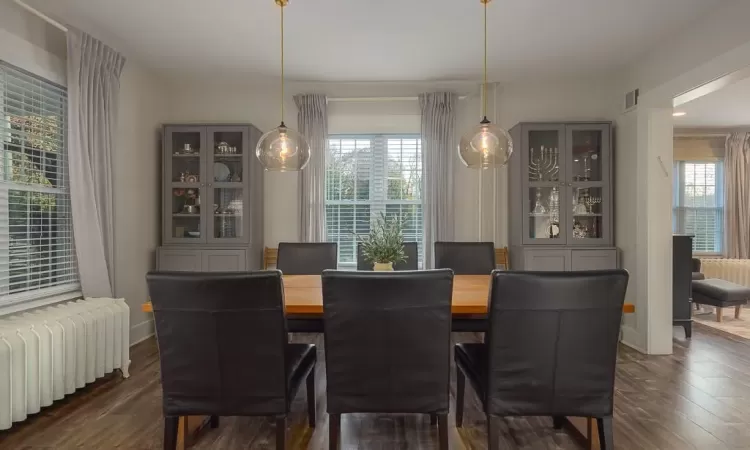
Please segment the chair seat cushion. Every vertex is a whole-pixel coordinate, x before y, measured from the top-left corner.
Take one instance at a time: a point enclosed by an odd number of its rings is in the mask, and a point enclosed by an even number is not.
[[[461,343],[455,345],[455,360],[457,365],[466,375],[477,393],[483,402],[486,397],[487,387],[488,365],[488,354],[486,345],[482,343]]]
[[[286,360],[288,387],[290,393],[289,400],[291,401],[294,397],[301,384],[305,379],[307,375],[314,366],[317,359],[316,349],[315,345],[309,344],[291,343],[287,345]]]
[[[704,280],[706,275],[700,272],[692,272],[692,280]]]
[[[698,293],[705,297],[711,298],[723,303],[732,302],[736,302],[750,299],[750,288],[727,281],[719,279],[706,279],[704,280],[696,280],[692,282],[692,288],[694,293]]]

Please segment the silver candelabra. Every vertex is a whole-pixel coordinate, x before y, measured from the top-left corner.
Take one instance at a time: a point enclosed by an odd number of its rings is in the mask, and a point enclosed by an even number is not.
[[[547,179],[552,179],[559,172],[558,159],[558,148],[546,148],[541,145],[539,154],[532,148],[530,151],[530,157],[529,168],[530,176],[536,178],[537,181],[544,181]]]

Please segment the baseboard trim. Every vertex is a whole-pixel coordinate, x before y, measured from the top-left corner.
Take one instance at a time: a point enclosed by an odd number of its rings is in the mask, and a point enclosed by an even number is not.
[[[646,350],[640,347],[637,343],[639,339],[639,335],[636,329],[632,327],[628,326],[622,326],[621,330],[622,332],[621,343],[639,352],[645,354],[649,354]]]
[[[153,320],[148,320],[141,323],[131,327],[130,334],[130,345],[131,347],[153,336],[154,336]]]

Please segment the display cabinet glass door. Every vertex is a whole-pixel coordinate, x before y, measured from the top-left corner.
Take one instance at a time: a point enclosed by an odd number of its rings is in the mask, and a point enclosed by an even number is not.
[[[209,179],[208,184],[211,194],[211,204],[207,205],[208,225],[208,242],[219,243],[245,242],[249,232],[247,220],[248,196],[247,188],[249,184],[246,179],[249,174],[249,162],[250,154],[247,127],[236,126],[208,127],[209,152]]]
[[[566,126],[566,137],[568,152],[567,159],[568,175],[567,190],[570,201],[568,208],[572,213],[566,224],[565,231],[569,245],[597,245],[610,238],[609,210],[611,206],[611,195],[608,188],[610,180],[609,166],[609,126],[596,124],[576,124]]]
[[[562,207],[566,194],[564,188],[565,166],[564,147],[565,139],[563,125],[529,125],[524,128],[524,142],[521,150],[523,159],[522,166],[526,172],[522,174],[525,195],[523,200],[524,228],[523,244],[565,244],[565,236],[560,225],[567,220],[567,210]]]
[[[205,152],[206,142],[205,127],[174,127],[167,129],[166,135],[165,164],[165,173],[169,180],[165,185],[165,242],[176,243],[188,243],[205,242],[207,228],[206,217],[202,212],[201,202],[207,193],[205,189]]]

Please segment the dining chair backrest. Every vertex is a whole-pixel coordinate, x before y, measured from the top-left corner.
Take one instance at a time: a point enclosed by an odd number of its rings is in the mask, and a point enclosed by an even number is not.
[[[436,242],[434,246],[435,262],[435,268],[451,268],[456,275],[488,275],[494,270],[496,265],[494,243],[490,242]]]
[[[322,277],[326,368],[327,374],[327,406],[329,413],[338,414],[353,412],[447,412],[449,403],[452,273],[449,269],[428,271],[364,272],[325,271]]]
[[[489,332],[486,337],[488,355],[487,398],[485,402],[488,413],[503,416],[517,415],[528,416],[537,415],[599,417],[612,416],[615,367],[623,304],[628,281],[628,273],[624,270],[582,272],[517,272],[495,271],[492,276]]]
[[[409,270],[419,270],[418,261],[418,244],[415,242],[406,242],[404,245],[404,252],[406,256],[406,260],[401,262],[395,263],[393,266],[394,270],[398,271]],[[366,260],[362,252],[362,244],[358,242],[357,249],[357,270],[362,271],[368,271],[373,270],[373,263]]]
[[[229,416],[236,415],[277,414],[286,413],[287,396],[285,357],[287,334],[283,305],[282,280],[279,270],[247,273],[225,273],[153,272],[146,276],[149,293],[153,307],[157,340],[159,348],[161,380],[165,415],[211,414]]]
[[[301,243],[281,242],[278,247],[277,262],[277,269],[286,275],[319,275],[325,270],[337,268],[337,243]]]

